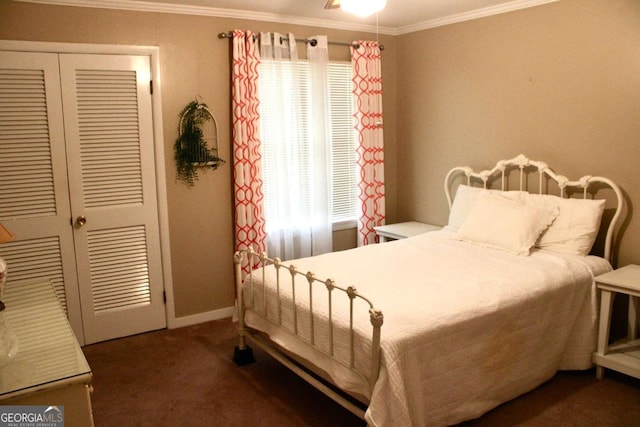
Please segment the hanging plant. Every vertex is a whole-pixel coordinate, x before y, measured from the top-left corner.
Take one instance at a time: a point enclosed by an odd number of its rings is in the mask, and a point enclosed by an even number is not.
[[[225,161],[217,156],[217,125],[215,119],[206,105],[197,101],[192,101],[181,111],[177,139],[174,146],[174,155],[177,171],[177,179],[189,187],[193,186],[198,178],[198,168],[209,167],[215,170]],[[212,148],[208,147],[208,140],[215,144]]]

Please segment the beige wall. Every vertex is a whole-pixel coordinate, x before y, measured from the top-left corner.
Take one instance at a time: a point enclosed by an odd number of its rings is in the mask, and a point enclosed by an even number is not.
[[[330,40],[349,41],[362,38],[371,39],[376,35],[261,22],[171,14],[131,12],[113,10],[40,5],[0,0],[0,39],[55,42],[159,46],[160,52],[164,140],[173,282],[176,317],[192,315],[232,306],[234,297],[232,264],[233,236],[232,180],[230,149],[230,82],[229,65],[230,41],[217,39],[218,33],[240,28],[262,31],[294,32],[300,38],[326,33]],[[182,108],[197,96],[201,96],[213,112],[219,124],[220,156],[228,162],[218,170],[203,173],[195,187],[190,189],[175,181],[173,144],[177,135],[178,115]],[[387,48],[384,53],[385,100],[386,126],[388,190],[390,203],[389,218],[395,217],[395,160],[395,38],[380,36],[380,40]],[[349,230],[336,233],[334,240],[335,250],[355,246],[355,232]],[[330,53],[332,59],[349,60],[349,48],[332,46]]]
[[[466,165],[481,169],[492,166],[497,159],[513,157],[520,153],[546,162],[557,171],[574,180],[587,174],[608,176],[623,188],[632,213],[640,198],[640,2],[636,0],[564,0],[514,12],[399,36],[397,45],[398,91],[397,115],[398,165],[398,220],[414,219],[439,224],[446,224],[448,212],[443,192],[443,177],[452,166]],[[640,219],[629,215],[619,245],[618,264],[640,263]]]
[[[451,167],[464,164],[484,169],[498,159],[524,154],[548,162],[551,167],[573,179],[589,173],[610,177],[623,187],[631,212],[640,195],[638,166],[640,155],[640,2],[636,0],[564,0],[551,4],[395,37],[379,36],[386,49],[383,56],[387,197],[388,222],[414,219],[443,225],[447,219],[446,201],[442,189],[442,179]],[[159,46],[160,52],[171,249],[176,315],[180,317],[231,306],[233,301],[231,255],[233,248],[229,108],[229,40],[219,40],[216,34],[239,27],[260,31],[292,31],[301,37],[323,33],[333,40],[371,39],[375,35],[261,22],[250,22],[218,18],[39,5],[0,0],[0,39]],[[213,111],[220,125],[220,155],[228,161],[221,169],[203,174],[193,190],[176,183],[172,151],[180,109],[199,94]],[[640,220],[629,216],[619,246],[619,265],[640,261]],[[336,250],[351,246],[356,234],[349,230],[335,235]],[[345,48],[332,48],[332,58],[348,59]]]

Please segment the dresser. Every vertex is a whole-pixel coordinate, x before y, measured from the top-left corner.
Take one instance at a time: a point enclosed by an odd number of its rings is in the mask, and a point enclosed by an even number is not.
[[[48,281],[30,283],[18,282],[6,288],[2,299],[7,308],[0,312],[0,323],[2,323],[2,346],[3,351],[0,355],[0,406],[45,406],[64,407],[64,423],[66,427],[78,426],[82,427],[93,426],[92,408],[90,399],[92,372],[72,331],[65,314],[59,303],[52,286]]]

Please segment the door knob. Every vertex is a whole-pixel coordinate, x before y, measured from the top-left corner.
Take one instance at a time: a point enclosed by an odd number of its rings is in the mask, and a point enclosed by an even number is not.
[[[86,224],[87,220],[85,216],[83,215],[79,215],[76,220],[76,224],[80,227],[84,226]]]

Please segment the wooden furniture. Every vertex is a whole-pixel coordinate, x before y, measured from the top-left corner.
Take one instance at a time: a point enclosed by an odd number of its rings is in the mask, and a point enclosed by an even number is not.
[[[378,235],[380,243],[390,240],[395,240],[415,236],[423,233],[440,230],[443,227],[414,221],[408,221],[410,222],[405,222],[380,226],[374,227],[374,229]]]
[[[597,365],[596,374],[598,379],[603,378],[604,368],[612,369],[640,379],[640,341],[637,336],[638,314],[638,299],[640,295],[640,265],[628,265],[616,270],[600,275],[595,278],[597,286],[601,293],[601,301],[597,350],[593,356],[593,362]],[[627,338],[609,345],[609,340],[612,306],[616,294],[628,295],[629,299],[628,318],[628,333]]]
[[[490,189],[531,191],[565,198],[576,193],[586,199],[606,197],[610,211],[606,221],[598,222],[605,235],[603,257],[571,258],[575,263],[556,262],[550,251],[533,251],[530,258],[451,239],[453,231],[444,230],[402,240],[394,245],[376,245],[285,262],[250,249],[240,249],[234,257],[238,304],[239,342],[234,359],[239,365],[252,361],[250,342],[259,346],[301,377],[371,425],[451,425],[473,418],[547,380],[559,369],[589,369],[592,365],[592,354],[595,347],[594,314],[589,309],[596,295],[592,277],[609,270],[615,231],[623,209],[623,193],[615,183],[605,177],[585,176],[574,182],[554,172],[545,163],[519,156],[498,162],[492,169],[477,172],[468,167],[455,167],[445,177],[445,192],[450,209],[453,203],[451,188],[462,183]],[[557,343],[554,334],[564,329],[571,342]],[[535,282],[514,286],[514,279],[521,280],[524,276],[537,278]],[[562,313],[571,313],[571,319],[552,317]],[[493,351],[497,345],[509,348],[509,352]],[[489,297],[487,289],[505,290]],[[530,271],[532,262],[543,262]],[[532,332],[531,325],[544,327]],[[484,286],[497,279],[496,286]],[[379,301],[367,297],[370,291]],[[445,340],[448,354],[442,351]],[[547,309],[542,317],[539,307]],[[569,280],[559,284],[561,276]]]
[[[65,427],[76,426],[80,427],[93,426],[93,420],[90,396],[92,372],[76,339],[51,285],[47,280],[43,282],[19,282],[7,287],[4,294],[5,310],[0,313],[4,318],[5,327],[17,342],[17,353],[9,357],[3,355],[0,361],[0,405],[11,405],[64,406]]]

